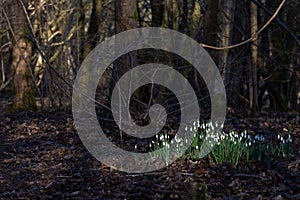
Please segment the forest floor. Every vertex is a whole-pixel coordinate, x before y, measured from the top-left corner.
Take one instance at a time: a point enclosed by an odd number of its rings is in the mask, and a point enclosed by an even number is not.
[[[32,112],[12,114],[0,114],[0,199],[136,199],[204,199],[203,192],[206,188],[207,199],[277,199],[300,199],[300,163],[295,161],[300,160],[300,119],[297,115],[285,113],[275,113],[253,118],[240,119],[233,117],[228,117],[224,129],[245,129],[254,134],[258,133],[263,135],[267,138],[271,135],[290,133],[293,139],[291,156],[287,158],[281,158],[263,161],[240,162],[237,167],[227,163],[216,165],[207,157],[197,161],[193,161],[181,159],[161,170],[146,174],[131,174],[113,170],[97,161],[86,149],[79,138],[73,125],[72,114],[67,112],[58,111],[45,113],[37,112]]]

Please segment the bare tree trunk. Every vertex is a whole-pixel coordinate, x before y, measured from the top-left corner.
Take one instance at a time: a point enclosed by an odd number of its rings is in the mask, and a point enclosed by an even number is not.
[[[205,13],[204,14],[201,10],[201,6],[199,2],[200,1],[195,0],[193,3],[191,19],[190,26],[190,36],[196,39],[197,41],[197,36],[198,38],[200,33],[199,33],[201,26],[200,22],[201,18]],[[207,8],[202,8],[202,10],[205,10]]]
[[[202,12],[203,10],[203,15],[200,22],[199,32],[196,36],[195,39],[199,42],[206,44],[209,44],[214,46],[218,46],[218,41],[219,25],[218,27],[219,21],[218,23],[219,6],[218,1],[211,0],[206,2],[206,6],[205,8],[201,7]],[[214,60],[217,60],[216,52],[214,51],[209,51]]]
[[[32,55],[32,46],[30,42],[26,39],[26,35],[30,30],[25,11],[21,1],[9,0],[7,2],[7,8],[8,24],[11,28],[12,35],[14,39],[13,46],[11,71],[13,79],[13,89],[14,93],[13,106],[13,110],[30,110],[36,108],[35,94],[33,86],[33,81],[32,72],[30,68],[30,59]]]
[[[133,29],[137,27],[137,17],[138,19],[137,10],[137,4],[136,0],[116,0],[115,3],[115,14],[116,32],[119,33],[128,30]],[[137,65],[137,56],[136,52],[131,52],[130,54],[124,55],[119,63],[114,65],[114,74],[116,80],[136,65]],[[123,93],[125,97],[129,97],[126,99],[124,99],[127,103],[128,106],[130,103],[130,101],[131,87],[129,85],[129,91],[119,91],[119,94]],[[121,124],[122,124],[121,114],[121,110],[119,110],[120,118],[120,120],[118,124],[120,130],[120,134],[121,144],[123,147],[123,136]],[[123,96],[119,95],[119,103],[123,102],[122,101]],[[127,108],[128,112],[128,115],[130,115],[129,110],[129,108]],[[130,82],[132,80],[128,80],[130,84]]]
[[[137,4],[136,0],[117,0],[119,1],[115,1],[115,13],[116,33],[119,33],[128,30],[133,29],[137,27]],[[124,59],[123,58],[122,68],[117,67],[117,74],[120,75],[124,74],[125,72],[129,70],[136,61],[136,54],[132,53]],[[132,62],[129,61],[131,60]]]
[[[235,0],[223,0],[222,3],[223,10],[222,17],[222,35],[220,43],[221,43],[221,46],[225,47],[231,45],[232,41],[232,31],[234,20],[234,14]],[[220,52],[220,59],[219,64],[221,72],[224,82],[226,86],[229,84],[230,78],[230,73],[231,59],[229,53],[229,49],[224,49],[224,50]]]
[[[88,34],[87,40],[84,46],[84,50],[83,57],[84,59],[89,53],[97,44],[99,41],[99,36],[98,31],[100,23],[100,16],[102,8],[102,0],[93,0],[93,6],[90,20],[88,32],[87,34]]]
[[[176,0],[165,0],[164,3],[165,3],[164,16],[164,26],[171,29],[176,30],[180,29],[179,28],[179,18],[180,14],[179,13],[179,9],[178,4]]]
[[[258,53],[258,48],[257,50],[258,42],[257,38],[255,38],[255,39],[251,45],[251,67],[250,69],[251,73],[251,77],[250,77],[252,85],[251,84],[249,88],[250,90],[250,109],[255,112],[255,111],[258,107],[258,101],[257,76],[257,69],[258,61],[257,63]],[[257,20],[258,15],[257,11],[257,7],[254,3],[250,2],[250,7],[251,35],[253,35],[257,32],[258,28],[258,18]]]
[[[163,17],[164,9],[163,0],[151,0],[152,19],[152,26],[154,27],[158,27],[162,26]]]

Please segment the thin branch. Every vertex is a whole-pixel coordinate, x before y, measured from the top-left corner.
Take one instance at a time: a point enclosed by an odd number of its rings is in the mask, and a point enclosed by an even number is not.
[[[5,89],[8,84],[12,81],[12,77],[10,77],[7,81],[2,83],[0,87],[0,92],[4,89]]]
[[[0,52],[4,52],[7,51],[7,50],[11,44],[11,42],[9,42],[5,44],[0,47]]]
[[[243,45],[253,41],[257,40],[258,35],[268,26],[269,26],[274,19],[275,19],[279,12],[282,8],[284,4],[287,0],[283,0],[271,18],[266,22],[262,28],[261,28],[254,34],[248,39],[237,44],[228,46],[221,47],[217,47],[208,45],[201,43],[199,44],[204,48],[208,48],[216,50],[223,50],[235,48]]]
[[[39,47],[38,44],[36,44],[34,40],[31,40],[37,50],[40,54],[42,58],[45,62],[49,69],[53,71],[69,88],[77,90],[77,91],[85,97],[99,105],[100,105],[109,110],[111,110],[112,109],[103,104],[97,101],[93,98],[89,96],[75,87],[73,87],[73,85],[66,80],[60,74],[51,64],[49,60],[42,51]]]
[[[276,16],[275,20],[281,27],[289,33],[292,38],[296,41],[299,46],[300,46],[300,39],[287,27],[285,23],[284,23],[277,17]],[[269,15],[272,16],[272,12],[269,9],[259,2],[255,0],[250,0],[265,12]]]

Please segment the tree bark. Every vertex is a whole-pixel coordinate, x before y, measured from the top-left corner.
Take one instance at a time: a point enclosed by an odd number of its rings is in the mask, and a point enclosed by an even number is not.
[[[128,30],[133,29],[137,27],[137,20],[138,16],[137,11],[137,4],[136,0],[116,0],[115,3],[115,21],[116,33],[119,33]],[[137,56],[136,52],[131,52],[127,54],[122,56],[121,61],[117,63],[119,64],[114,64],[114,72],[115,80],[118,81],[120,77],[132,68],[137,65]],[[131,88],[129,85],[129,91],[118,91],[121,93],[128,93],[124,96],[129,98],[126,99],[122,99],[127,102],[127,105],[130,105],[130,100]],[[120,130],[121,146],[123,146],[123,136],[121,124],[122,124],[121,113],[119,110],[120,114],[120,120],[118,124]],[[119,97],[119,103],[122,103],[121,94]],[[129,107],[128,110],[128,115],[130,115],[129,111]],[[131,80],[128,80],[129,84]],[[129,120],[131,120],[130,117]]]
[[[249,88],[250,90],[250,108],[254,113],[258,106],[258,93],[257,82],[258,84],[257,77],[257,69],[258,61],[257,63],[258,55],[258,48],[257,50],[258,44],[258,38],[255,38],[253,41],[252,45],[251,43],[251,70],[250,68],[251,74],[250,79],[252,79],[250,83],[251,84],[252,83]],[[251,34],[252,36],[255,35],[258,29],[258,19],[257,6],[252,2],[250,2],[250,14]]]
[[[33,85],[33,81],[32,72],[30,67],[30,63],[32,54],[32,45],[26,37],[30,30],[25,11],[21,1],[7,0],[7,9],[8,23],[11,28],[12,39],[14,38],[13,44],[12,57],[11,71],[13,79],[13,90],[14,94],[13,103],[13,110],[32,110],[36,108],[35,94]]]
[[[93,0],[93,4],[91,16],[90,20],[89,27],[87,35],[87,40],[84,46],[84,50],[83,57],[84,59],[95,46],[96,48],[96,46],[99,41],[99,35],[98,31],[100,23],[100,16],[102,8],[102,0]]]
[[[152,19],[152,26],[154,27],[158,27],[162,26],[163,17],[164,9],[163,0],[151,0]]]
[[[136,0],[117,0],[119,1],[115,1],[115,17],[116,33],[119,33],[128,30],[133,29],[137,27],[137,5]],[[129,56],[125,56],[121,65],[123,67],[116,66],[117,68],[117,76],[121,76],[126,72],[132,67],[133,67],[136,62],[136,53],[131,53],[127,55]]]
[[[232,31],[234,20],[234,14],[235,0],[223,0],[222,3],[223,10],[222,17],[222,35],[220,43],[221,43],[220,47],[221,46],[225,47],[231,45],[232,41]],[[231,61],[229,49],[224,49],[224,50],[220,52],[220,59],[219,64],[224,83],[227,85],[229,84],[230,78],[229,76],[230,74]]]

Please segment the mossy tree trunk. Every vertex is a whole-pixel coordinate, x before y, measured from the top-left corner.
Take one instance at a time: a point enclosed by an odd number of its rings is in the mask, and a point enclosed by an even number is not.
[[[14,93],[13,102],[13,110],[32,110],[36,108],[35,94],[33,84],[33,79],[32,72],[30,67],[30,63],[32,54],[32,46],[31,42],[27,39],[26,34],[28,34],[30,29],[29,27],[29,23],[26,16],[25,9],[21,2],[23,1],[7,0],[7,6],[8,24],[10,25],[12,38],[14,39],[13,43],[12,58],[11,71],[13,79],[13,89]]]

